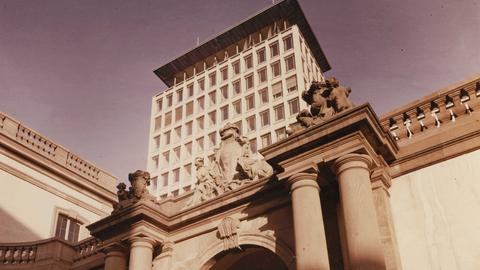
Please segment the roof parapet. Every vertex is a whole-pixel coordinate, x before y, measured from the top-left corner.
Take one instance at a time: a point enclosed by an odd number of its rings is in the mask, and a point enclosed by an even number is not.
[[[441,128],[445,122],[455,122],[460,118],[471,115],[473,111],[480,107],[480,74],[469,79],[456,84],[409,103],[382,116],[380,120],[385,131],[389,131],[394,138],[398,141],[413,138],[417,135],[425,133],[432,129]]]
[[[115,192],[116,177],[105,171],[97,167],[90,162],[80,157],[62,146],[55,143],[51,140],[37,132],[25,126],[18,121],[2,112],[0,112],[0,134],[5,136],[52,161],[69,170],[79,175],[98,186],[106,189],[111,192]]]

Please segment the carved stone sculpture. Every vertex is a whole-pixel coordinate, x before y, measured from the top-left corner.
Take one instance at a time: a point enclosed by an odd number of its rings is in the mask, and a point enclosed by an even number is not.
[[[210,199],[223,193],[223,189],[220,186],[215,179],[215,175],[214,170],[208,170],[204,165],[204,159],[198,156],[195,160],[196,171],[197,185],[194,192],[193,196],[187,204],[188,206],[197,204],[200,202]]]
[[[117,189],[118,203],[114,205],[114,212],[133,204],[138,201],[143,200],[155,202],[155,197],[150,194],[147,188],[150,184],[150,174],[147,172],[139,170],[129,174],[129,179],[131,186],[127,192],[125,183],[121,183],[117,185]]]
[[[228,123],[219,131],[221,139],[220,147],[216,153],[215,162],[219,165],[220,173],[222,177],[225,181],[229,181],[234,179],[238,179],[237,164],[240,157],[244,156],[244,149],[243,145],[245,142],[240,139],[238,127],[232,124]]]
[[[117,186],[118,192],[117,190],[118,202],[123,201],[128,199],[128,192],[126,191],[126,187],[125,183],[121,182],[123,183],[119,183]]]
[[[149,194],[148,188],[146,187],[150,185],[150,174],[147,172],[139,170],[129,174],[129,180],[131,184],[131,186],[129,190],[133,197],[137,199],[146,199],[151,197],[153,196]]]
[[[353,103],[347,98],[351,92],[352,89],[341,86],[335,77],[331,77],[323,82],[313,82],[308,90],[302,92],[302,99],[310,105],[310,110],[302,110],[297,116],[297,123],[290,125],[287,134],[290,135],[309,127],[323,122],[327,119],[338,113],[351,108],[354,107]]]
[[[351,88],[348,88],[340,85],[338,81],[335,77],[331,77],[329,80],[330,85],[331,83],[332,90],[330,94],[329,95],[329,100],[333,107],[336,113],[352,108],[354,105],[348,98],[348,97],[351,92]]]
[[[224,250],[228,250],[231,249],[236,248],[240,249],[239,240],[238,229],[240,224],[239,220],[236,219],[231,217],[225,217],[220,223],[217,228],[219,236],[223,241],[224,246]]]
[[[205,167],[203,158],[196,158],[196,176],[198,184],[191,199],[186,206],[194,205],[217,196],[225,192],[236,189],[248,182],[254,181],[269,176],[273,174],[273,169],[269,164],[262,160],[258,160],[251,157],[250,147],[247,138],[240,136],[238,127],[232,124],[228,123],[219,131],[221,138],[220,147],[214,149],[215,157],[213,161],[208,168]]]

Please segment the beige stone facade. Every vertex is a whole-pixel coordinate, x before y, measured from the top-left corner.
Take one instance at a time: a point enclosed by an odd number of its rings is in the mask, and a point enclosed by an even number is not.
[[[0,180],[2,187],[0,194],[0,219],[2,223],[0,227],[0,241],[2,245],[0,256],[2,263],[24,262],[42,256],[42,250],[49,249],[57,243],[67,246],[78,245],[78,243],[91,243],[90,234],[85,226],[111,214],[112,204],[116,201],[115,190],[116,179],[108,173],[102,170],[63,147],[4,113],[0,113]],[[19,250],[16,243],[21,243]]]

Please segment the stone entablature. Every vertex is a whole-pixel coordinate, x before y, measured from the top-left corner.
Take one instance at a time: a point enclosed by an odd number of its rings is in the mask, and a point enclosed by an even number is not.
[[[111,193],[110,197],[112,196],[115,189],[116,178],[109,173],[97,167],[80,157],[37,132],[25,126],[18,121],[4,113],[0,112],[0,135],[4,136],[0,141],[1,145],[10,146],[15,150],[19,148],[13,145],[15,143],[19,144],[40,155],[69,171],[74,173],[96,186],[107,190]],[[8,143],[7,138],[13,142]]]

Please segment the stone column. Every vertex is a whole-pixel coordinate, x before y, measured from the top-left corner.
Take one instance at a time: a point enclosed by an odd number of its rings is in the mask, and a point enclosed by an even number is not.
[[[129,270],[152,270],[153,250],[154,241],[146,237],[135,237],[130,240],[131,244],[130,249],[130,253]]]
[[[370,167],[372,163],[371,159],[368,155],[352,154],[348,154],[339,158],[335,161],[335,165],[340,192],[340,205],[341,209],[340,214],[343,215],[345,247],[348,258],[345,260],[348,265],[348,269],[355,270],[363,269],[368,270],[386,269],[385,258],[381,243],[370,179]]]
[[[105,251],[106,254],[105,259],[105,264],[104,269],[107,270],[127,270],[127,258],[125,252],[122,248],[107,248]]]
[[[314,269],[319,270],[330,269],[326,241],[322,212],[319,193],[320,189],[317,180],[317,175],[308,173],[299,173],[290,177],[288,180],[291,190],[294,228],[295,242],[296,266],[296,270],[310,270]]]

